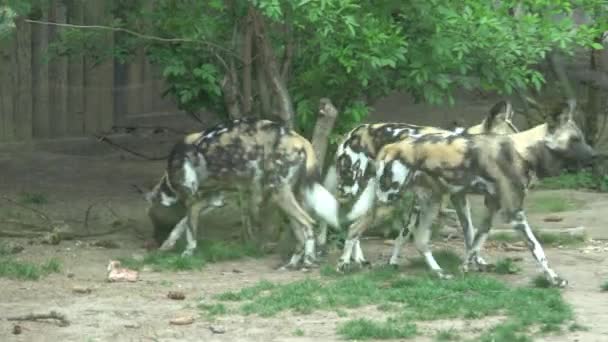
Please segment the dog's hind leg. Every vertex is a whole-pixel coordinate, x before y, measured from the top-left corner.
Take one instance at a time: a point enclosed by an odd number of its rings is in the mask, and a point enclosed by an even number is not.
[[[452,194],[450,198],[453,206],[454,206],[460,224],[463,231],[465,247],[465,255],[468,254],[472,247],[475,236],[475,228],[472,221],[472,216],[471,212],[470,203],[464,193],[459,193],[457,194]],[[485,261],[481,256],[477,255],[476,258],[476,262],[481,265],[488,265]]]
[[[292,228],[300,246],[303,246],[304,259],[303,262],[305,266],[315,266],[315,261],[316,259],[314,251],[315,244],[313,226],[315,222],[298,203],[291,188],[288,186],[282,186],[272,195],[275,202],[285,213],[293,221]],[[288,265],[291,269],[294,266],[291,261]],[[297,252],[297,250],[292,259],[293,262]]]
[[[451,278],[451,275],[446,274],[444,270],[439,265],[432,254],[429,245],[430,238],[432,232],[431,227],[434,221],[437,217],[439,213],[441,201],[441,196],[435,193],[422,197],[421,200],[421,209],[420,218],[417,226],[413,231],[416,249],[421,253],[424,258],[426,263],[436,275],[443,279]]]
[[[479,228],[476,233],[470,248],[465,257],[462,267],[463,272],[468,272],[471,265],[475,265],[478,270],[483,270],[488,266],[483,260],[483,264],[479,255],[482,247],[490,231],[493,219],[495,214],[499,209],[497,199],[490,196],[485,196],[485,207],[486,209]]]
[[[401,220],[402,227],[397,238],[395,239],[393,249],[391,256],[389,260],[389,265],[397,266],[400,252],[402,250],[403,246],[412,234],[413,230],[419,221],[420,209],[416,204],[418,203],[414,200],[411,208],[407,216],[404,215]]]
[[[321,220],[319,223],[318,233],[317,231],[316,239],[317,255],[321,256],[327,252],[326,250],[328,226],[327,222]],[[331,194],[335,196],[337,191],[337,171],[335,165],[332,165],[328,170],[326,176],[324,180],[323,185]]]
[[[564,287],[568,284],[567,280],[559,277],[555,271],[549,267],[547,258],[541,245],[536,238],[528,222],[524,211],[520,209],[510,215],[511,223],[512,227],[523,235],[529,248],[538,264],[542,269],[545,275],[552,285],[560,287]]]

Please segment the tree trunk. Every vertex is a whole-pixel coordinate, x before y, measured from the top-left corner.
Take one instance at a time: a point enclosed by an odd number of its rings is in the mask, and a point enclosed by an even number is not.
[[[329,137],[332,131],[338,115],[338,110],[335,108],[330,99],[326,98],[320,99],[319,112],[313,133],[312,140],[312,144],[318,159],[319,167],[322,171],[329,142]]]
[[[246,19],[242,45],[243,50],[242,53],[243,64],[242,77],[242,111],[245,116],[251,114],[252,108],[252,52],[253,44],[252,40],[253,36],[252,10],[250,9]]]
[[[599,84],[593,81],[588,81],[588,96],[585,114],[585,120],[584,124],[586,141],[592,146],[594,146],[598,137],[598,117],[603,111],[603,104],[605,101],[602,95],[602,90]],[[592,49],[590,56],[590,68],[594,74],[604,71],[603,69],[601,55],[602,50],[598,50]],[[594,41],[601,44],[601,37],[597,37]]]
[[[289,128],[293,128],[293,120],[295,113],[291,99],[286,85],[282,79],[274,51],[270,43],[269,38],[266,33],[262,16],[258,13],[254,13],[253,17],[254,29],[258,46],[263,64],[265,75],[275,93],[278,105],[279,112],[279,116]]]

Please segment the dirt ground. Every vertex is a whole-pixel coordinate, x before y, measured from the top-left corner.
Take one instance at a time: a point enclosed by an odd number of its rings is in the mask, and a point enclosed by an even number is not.
[[[196,305],[209,299],[215,294],[244,287],[264,279],[274,282],[286,282],[307,277],[318,277],[318,272],[285,272],[274,270],[280,262],[277,254],[262,258],[209,264],[200,271],[176,272],[155,272],[143,270],[137,283],[105,283],[106,269],[109,259],[125,256],[143,256],[145,252],[141,235],[150,236],[150,227],[145,216],[145,201],[132,185],[142,187],[151,186],[162,174],[164,161],[146,161],[115,150],[94,140],[78,139],[59,142],[30,145],[5,145],[0,148],[0,195],[16,199],[27,193],[43,193],[47,203],[37,206],[55,220],[61,220],[76,233],[98,233],[113,229],[113,223],[120,221],[127,227],[118,233],[102,237],[119,243],[117,250],[89,246],[96,238],[63,241],[55,246],[27,243],[31,239],[1,238],[3,242],[19,243],[26,249],[16,256],[24,260],[44,261],[53,256],[61,260],[62,271],[37,281],[0,280],[0,341],[339,341],[335,327],[341,321],[358,317],[381,317],[382,313],[372,307],[349,312],[348,318],[329,312],[317,312],[307,315],[282,314],[272,318],[230,315],[218,317],[212,322],[199,315]],[[537,341],[608,341],[608,295],[599,291],[600,284],[608,278],[608,249],[601,240],[608,237],[605,227],[608,220],[602,213],[608,206],[608,197],[603,194],[573,191],[534,192],[531,199],[538,195],[580,199],[585,205],[576,211],[560,213],[564,220],[556,223],[543,222],[544,214],[532,214],[532,223],[537,226],[556,229],[583,226],[596,242],[578,248],[547,248],[548,257],[555,269],[571,282],[563,291],[565,298],[574,308],[577,321],[591,329],[542,338]],[[4,321],[3,317],[55,310],[63,312],[72,323],[67,327],[41,322],[23,322],[21,335],[12,335],[13,322]],[[149,154],[159,156],[176,137],[169,134],[141,135],[136,138],[116,137],[117,141]],[[219,211],[204,220],[210,224],[201,233],[203,237],[221,237],[237,233],[238,215]],[[500,252],[490,248],[486,253],[489,260],[507,256],[522,256],[524,272],[500,278],[514,284],[527,284],[538,271],[528,252]],[[415,337],[415,341],[432,341],[436,328],[486,325],[490,322],[444,321],[419,325],[423,335]],[[365,240],[363,247],[371,261],[384,264],[390,249],[381,240]],[[12,217],[41,224],[40,218],[3,201],[0,205],[0,218]],[[185,326],[168,325],[169,319],[186,314],[193,314],[197,317],[193,324]],[[167,291],[182,290],[187,298],[183,301],[174,301],[166,298]],[[91,294],[76,294],[72,292],[74,286],[91,287]],[[18,231],[20,227],[2,221],[0,230]],[[450,249],[462,253],[462,241],[450,241]],[[417,256],[411,245],[407,245],[404,255],[410,257]],[[226,329],[224,334],[213,333],[209,327]],[[293,334],[299,328],[306,334],[300,338]],[[85,229],[85,214],[92,204],[96,204],[89,212]],[[435,241],[435,249],[447,243]]]

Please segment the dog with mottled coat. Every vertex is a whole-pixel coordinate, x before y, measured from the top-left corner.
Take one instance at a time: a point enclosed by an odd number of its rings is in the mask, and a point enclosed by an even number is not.
[[[386,146],[377,154],[378,167],[376,178],[378,186],[375,194],[377,203],[354,223],[357,231],[364,231],[374,217],[389,215],[405,192],[413,189],[421,209],[416,216],[413,233],[416,248],[424,256],[428,266],[441,277],[446,275],[433,257],[428,244],[433,220],[437,217],[442,194],[447,192],[453,195],[476,193],[484,196],[486,210],[478,230],[472,239],[465,244],[467,248],[464,262],[462,266],[465,272],[472,268],[483,269],[485,265],[479,263],[479,253],[491,227],[493,217],[500,210],[513,229],[523,236],[534,258],[553,286],[564,287],[568,282],[558,275],[550,266],[541,244],[537,240],[527,219],[523,206],[527,188],[532,177],[543,178],[558,175],[566,167],[576,167],[590,164],[595,156],[595,151],[585,141],[584,135],[574,120],[576,101],[570,100],[567,106],[563,103],[552,111],[548,122],[519,133],[504,135],[452,135],[431,134],[403,140]]]
[[[411,137],[419,137],[428,134],[439,134],[451,136],[457,134],[481,134],[490,132],[501,134],[517,132],[517,128],[512,123],[513,112],[507,102],[502,101],[495,104],[481,123],[468,128],[457,127],[451,131],[435,127],[423,126],[401,123],[386,123],[364,124],[357,127],[347,134],[345,138],[338,147],[333,164],[330,168],[325,179],[325,186],[335,194],[343,207],[350,205],[351,211],[345,216],[349,222],[364,214],[375,195],[375,176],[376,164],[375,159],[379,151],[386,145]],[[358,239],[347,239],[339,267],[340,271],[351,265],[352,260],[357,266],[366,262]],[[453,197],[452,201],[464,230],[470,235],[469,229],[473,229],[470,217],[470,209],[466,197]],[[322,251],[326,243],[327,225],[322,223],[317,239],[317,248]],[[396,225],[403,223],[403,218],[395,221]],[[349,228],[348,237],[354,232]]]
[[[249,208],[255,220],[259,221],[259,206],[267,195],[279,206],[289,219],[298,243],[291,259],[285,267],[294,268],[301,264],[306,267],[315,266],[314,239],[313,225],[317,222],[308,212],[308,210],[332,226],[338,226],[338,203],[332,194],[320,184],[320,173],[315,153],[310,142],[284,125],[276,122],[251,118],[232,121],[226,124],[221,124],[201,132],[188,135],[174,145],[169,157],[166,171],[161,180],[146,197],[152,204],[148,214],[156,223],[160,216],[155,212],[169,206],[187,212],[177,223],[161,246],[161,250],[171,249],[181,235],[186,234],[187,245],[183,255],[191,255],[195,249],[199,216],[224,205],[224,192],[246,189],[251,193]]]

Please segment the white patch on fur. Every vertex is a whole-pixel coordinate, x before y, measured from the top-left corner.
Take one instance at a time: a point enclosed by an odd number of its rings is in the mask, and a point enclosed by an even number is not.
[[[349,221],[353,221],[368,212],[372,207],[375,199],[376,187],[376,183],[374,179],[370,179],[366,187],[357,200],[354,205],[350,212],[348,213],[347,218]]]
[[[175,197],[169,196],[164,193],[165,192],[160,192],[161,202],[162,205],[167,207],[171,206],[177,202],[177,198]]]
[[[304,197],[307,205],[319,216],[326,222],[334,227],[339,228],[339,222],[338,216],[339,210],[339,206],[337,201],[333,195],[319,183],[315,183],[311,186],[307,187],[304,191]]]
[[[411,131],[411,130],[410,128],[400,128],[393,130],[392,133],[393,136],[397,136],[402,132],[407,130]],[[411,133],[410,131],[410,136],[411,134]]]
[[[474,180],[473,180],[471,184],[473,187],[477,187],[481,185],[482,190],[490,194],[495,194],[495,188],[494,184],[479,176],[476,176]]]
[[[465,130],[465,128],[461,127],[457,127],[453,130],[453,134],[456,135],[463,133]]]
[[[333,165],[328,169],[326,176],[324,180],[323,186],[328,190],[333,193],[336,190],[338,181],[337,176],[337,172],[336,167],[337,166]]]
[[[197,192],[199,185],[198,178],[196,172],[196,171],[189,160],[186,160],[183,165],[184,177],[183,185],[191,191],[191,194],[195,194]]]
[[[386,191],[382,191],[380,187],[377,187],[377,196],[380,201],[387,203],[391,194],[395,194],[399,192],[399,189],[403,184],[407,178],[411,170],[396,159],[392,164],[391,170],[392,172],[392,181],[397,182],[400,186],[397,188],[391,188]],[[380,161],[376,177],[379,180],[382,176],[384,172],[385,166],[384,161]]]

